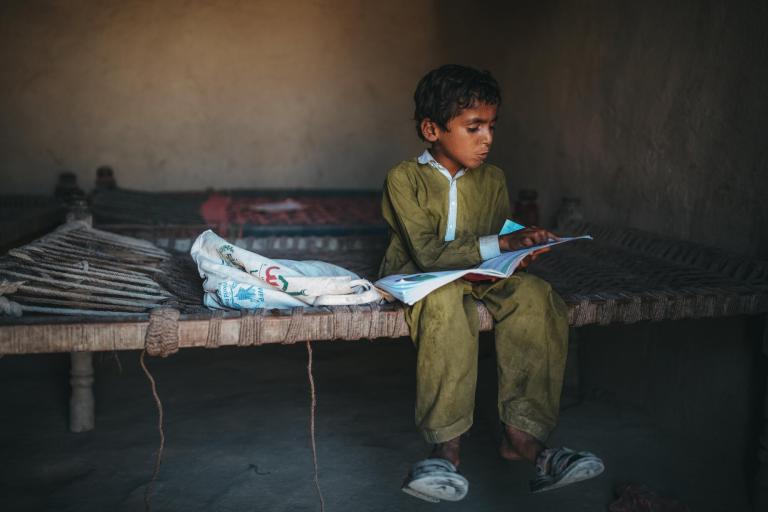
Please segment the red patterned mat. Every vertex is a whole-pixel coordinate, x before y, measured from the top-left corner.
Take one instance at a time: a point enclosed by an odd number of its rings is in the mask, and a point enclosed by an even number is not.
[[[269,197],[236,197],[213,194],[201,206],[200,212],[206,224],[220,227],[249,225],[262,226],[362,226],[379,227],[384,225],[380,209],[380,199],[372,196],[356,196],[290,197],[277,200]]]

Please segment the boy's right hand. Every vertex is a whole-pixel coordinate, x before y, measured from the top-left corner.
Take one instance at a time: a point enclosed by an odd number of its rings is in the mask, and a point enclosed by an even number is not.
[[[550,240],[560,240],[557,236],[545,229],[532,226],[499,237],[499,248],[503,251],[513,251],[545,243]]]

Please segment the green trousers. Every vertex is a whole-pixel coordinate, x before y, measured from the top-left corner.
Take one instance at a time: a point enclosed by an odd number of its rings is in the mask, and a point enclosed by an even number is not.
[[[428,443],[441,443],[457,437],[472,426],[477,376],[479,323],[475,299],[483,301],[495,321],[495,340],[498,374],[498,410],[501,421],[544,441],[556,424],[566,359],[568,331],[567,307],[547,282],[523,271],[493,283],[470,283],[461,279],[439,288],[406,310],[406,317],[417,352],[416,422]]]

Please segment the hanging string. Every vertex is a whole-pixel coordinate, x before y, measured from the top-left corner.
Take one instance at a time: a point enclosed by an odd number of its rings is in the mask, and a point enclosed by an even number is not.
[[[150,383],[152,392],[158,411],[158,428],[160,439],[159,447],[157,452],[154,469],[151,479],[145,488],[144,498],[145,508],[146,512],[150,512],[150,505],[151,497],[155,482],[158,476],[162,460],[162,455],[164,450],[165,438],[163,427],[163,409],[161,401],[157,392],[156,382],[149,371],[145,363],[145,359],[146,350],[141,352],[140,361],[141,366]]]
[[[117,351],[113,351],[112,354],[117,366],[118,372],[118,373],[122,375],[123,371],[122,365]]]
[[[151,497],[155,482],[159,474],[165,442],[165,437],[163,427],[163,419],[164,415],[162,403],[157,392],[156,382],[147,367],[145,361],[146,349],[140,355],[140,364],[151,386],[152,393],[158,410],[158,429],[160,441],[156,457],[154,470],[152,476],[145,489],[144,498],[146,512],[150,512]],[[314,473],[314,481],[320,502],[320,508],[321,512],[325,511],[324,499],[319,481],[319,470],[316,441],[316,430],[315,423],[317,403],[317,397],[312,368],[313,363],[311,342],[307,341],[308,360],[307,371],[310,387],[311,406],[310,411],[310,431]]]
[[[324,512],[325,508],[324,500],[319,481],[319,475],[315,433],[315,422],[317,398],[315,385],[312,370],[312,350],[311,343],[309,340],[306,342],[308,354],[308,364],[307,369],[310,386],[311,400],[310,429],[314,471],[314,479],[315,485],[320,501],[320,511]]]

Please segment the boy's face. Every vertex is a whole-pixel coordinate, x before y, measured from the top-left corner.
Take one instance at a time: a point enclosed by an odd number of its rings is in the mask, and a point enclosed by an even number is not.
[[[435,160],[448,169],[453,176],[462,168],[476,168],[485,161],[492,144],[495,125],[497,117],[497,106],[484,103],[478,103],[472,107],[465,109],[447,123],[447,130],[443,130],[435,123],[428,119],[422,120],[422,132],[427,140],[432,143],[431,153]]]

